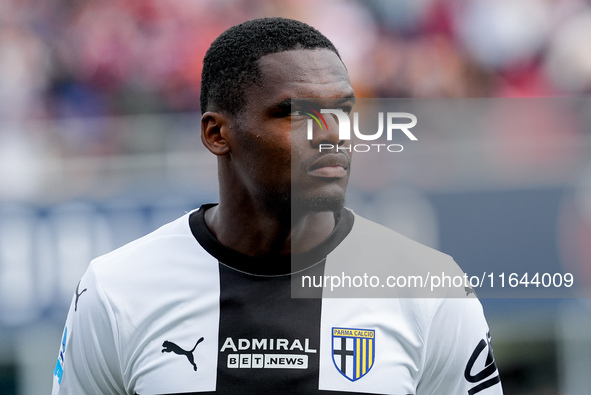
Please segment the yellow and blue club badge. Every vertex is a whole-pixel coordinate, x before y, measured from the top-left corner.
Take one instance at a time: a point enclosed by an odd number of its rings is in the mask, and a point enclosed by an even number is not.
[[[366,375],[371,369],[375,360],[375,330],[366,329],[346,328],[332,327],[332,349],[333,361],[338,371],[344,376],[351,381],[355,381]]]

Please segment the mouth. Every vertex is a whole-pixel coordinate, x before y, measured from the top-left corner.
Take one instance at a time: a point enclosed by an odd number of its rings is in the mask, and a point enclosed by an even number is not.
[[[349,167],[349,159],[343,154],[325,154],[313,162],[308,171],[309,175],[316,178],[325,178],[329,179],[342,178],[347,176]]]

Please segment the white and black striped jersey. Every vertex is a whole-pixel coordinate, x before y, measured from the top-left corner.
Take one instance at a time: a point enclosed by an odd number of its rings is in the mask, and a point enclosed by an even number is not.
[[[144,237],[94,260],[78,285],[68,315],[54,372],[53,395],[120,394],[138,395],[171,394],[386,394],[480,395],[503,394],[481,305],[474,296],[459,298],[356,298],[322,297],[322,288],[310,290],[316,295],[292,296],[293,281],[306,276],[321,278],[329,273],[339,273],[344,268],[361,267],[368,270],[387,259],[405,267],[429,262],[430,267],[457,267],[450,257],[415,242],[343,209],[333,232],[321,245],[297,257],[250,257],[229,249],[219,243],[205,225],[204,213],[211,205],[205,205]]]

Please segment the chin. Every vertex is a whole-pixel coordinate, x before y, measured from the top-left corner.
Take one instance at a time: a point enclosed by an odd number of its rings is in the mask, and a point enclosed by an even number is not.
[[[338,212],[343,208],[345,201],[344,195],[338,195],[336,196],[324,196],[302,197],[292,197],[291,206],[292,216],[298,216],[310,213],[327,212]]]

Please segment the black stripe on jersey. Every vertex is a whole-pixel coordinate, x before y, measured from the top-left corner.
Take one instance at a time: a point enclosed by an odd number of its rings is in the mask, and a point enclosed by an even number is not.
[[[291,276],[261,277],[242,273],[224,265],[219,265],[221,283],[219,341],[217,389],[218,393],[245,394],[279,393],[286,394],[312,394],[318,390],[319,343],[320,329],[321,299],[291,299]],[[307,360],[307,369],[229,368],[229,356],[233,355],[251,354],[277,354],[304,355]],[[249,349],[235,351],[227,349],[222,352],[221,348],[229,337],[238,344],[239,339],[274,341],[273,350],[253,350],[252,344]],[[277,339],[286,339],[290,346],[296,339],[303,348],[307,340],[309,349],[317,351],[305,353],[300,349],[287,349],[276,350]],[[324,267],[323,263],[313,268]]]
[[[319,366],[321,310],[322,306],[321,289],[314,289],[313,298],[291,298],[291,276],[314,275],[323,275],[326,256],[339,245],[352,229],[354,217],[350,211],[344,209],[335,217],[337,224],[334,230],[320,245],[305,253],[292,256],[254,258],[229,249],[218,242],[205,224],[204,212],[214,205],[204,205],[190,216],[191,231],[202,247],[219,261],[220,289],[220,309],[218,347],[218,363],[216,391],[209,393],[239,395],[269,393],[294,394],[343,394],[335,391],[319,391]],[[272,358],[278,354],[288,355],[292,361],[305,362],[308,368],[244,367],[235,365],[236,356],[243,355],[247,358],[254,355]],[[278,348],[278,340],[282,341],[282,346]]]

